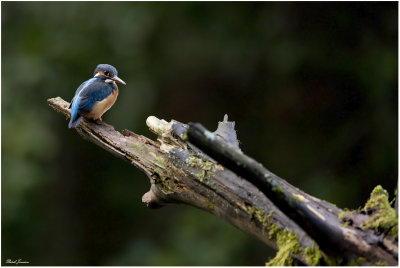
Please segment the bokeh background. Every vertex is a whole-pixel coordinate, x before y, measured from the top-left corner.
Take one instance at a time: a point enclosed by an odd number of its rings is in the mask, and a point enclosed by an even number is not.
[[[168,120],[200,122],[212,131],[226,112],[236,124],[243,151],[263,163],[267,168],[306,192],[346,208],[356,208],[365,202],[374,186],[381,184],[392,196],[397,184],[398,27],[398,2],[338,3],[184,3],[102,2],[2,2],[2,90],[1,94],[2,128],[1,219],[2,265],[7,258],[29,261],[31,265],[262,265],[275,253],[269,247],[208,213],[181,205],[171,205],[159,210],[150,210],[142,204],[141,197],[149,188],[148,178],[133,167],[94,145],[85,141],[73,130],[68,129],[66,119],[49,108],[46,103],[47,98],[59,96],[69,101],[80,84],[91,77],[96,64],[108,63],[117,67],[120,76],[128,85],[121,87],[118,103],[102,118],[119,130],[126,128],[155,139],[144,123],[149,114]]]

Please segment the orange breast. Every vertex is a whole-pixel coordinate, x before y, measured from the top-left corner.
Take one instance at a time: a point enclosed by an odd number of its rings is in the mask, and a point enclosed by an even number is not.
[[[99,102],[96,102],[94,105],[92,110],[84,116],[84,117],[95,120],[99,119],[106,111],[112,107],[116,100],[118,96],[118,90],[113,90],[111,94],[105,99]]]

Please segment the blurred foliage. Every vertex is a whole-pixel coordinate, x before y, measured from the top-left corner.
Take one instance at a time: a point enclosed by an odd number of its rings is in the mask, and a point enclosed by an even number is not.
[[[102,118],[120,130],[126,128],[154,138],[145,125],[146,116],[154,115],[160,118],[200,122],[212,130],[226,112],[236,122],[242,149],[278,175],[311,194],[334,203],[341,207],[356,208],[365,202],[374,186],[381,184],[392,195],[397,183],[397,105],[398,14],[396,2],[340,3],[230,3],[80,2],[2,2],[2,264],[7,258],[27,260],[32,265],[263,265],[273,253],[267,246],[210,214],[189,207],[172,205],[155,211],[147,209],[141,202],[141,197],[150,187],[145,175],[96,146],[82,140],[76,132],[67,128],[67,121],[47,106],[45,99],[58,96],[70,100],[79,84],[90,78],[97,63],[108,63],[117,67],[120,77],[128,83],[121,87],[117,104]]]

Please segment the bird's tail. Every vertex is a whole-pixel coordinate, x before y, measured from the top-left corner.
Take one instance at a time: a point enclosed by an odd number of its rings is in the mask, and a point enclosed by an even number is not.
[[[72,117],[68,125],[69,128],[74,128],[78,126],[81,120],[82,116],[79,115],[76,119],[75,117],[75,120],[72,120]]]
[[[81,115],[79,115],[79,105],[81,98],[79,97],[75,98],[74,98],[73,102],[72,100],[71,111],[71,117],[70,121],[68,125],[69,128],[74,128],[78,126],[80,122],[81,118]]]

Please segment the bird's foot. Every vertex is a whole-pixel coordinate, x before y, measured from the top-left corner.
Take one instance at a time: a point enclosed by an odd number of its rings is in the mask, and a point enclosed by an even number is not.
[[[96,120],[95,121],[96,124],[101,124],[103,121],[101,117],[100,117]]]

